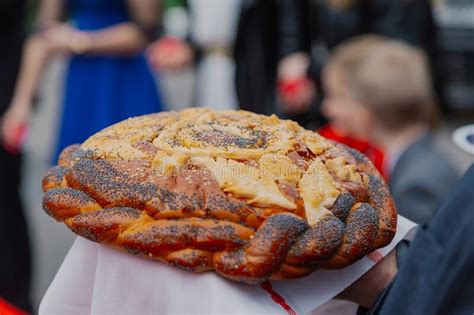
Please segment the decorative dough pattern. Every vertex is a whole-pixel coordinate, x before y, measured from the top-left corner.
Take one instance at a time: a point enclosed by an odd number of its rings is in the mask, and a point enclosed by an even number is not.
[[[181,268],[196,271],[214,270],[224,277],[249,283],[257,283],[270,279],[288,279],[302,277],[319,268],[341,268],[349,265],[375,249],[387,245],[395,235],[396,211],[386,185],[371,163],[361,153],[325,139],[316,133],[304,129],[294,122],[242,111],[214,111],[202,108],[194,108],[178,112],[163,112],[129,119],[109,127],[94,135],[82,144],[66,148],[61,155],[57,166],[50,169],[43,178],[43,208],[51,217],[63,222],[78,235],[150,259],[156,259]]]

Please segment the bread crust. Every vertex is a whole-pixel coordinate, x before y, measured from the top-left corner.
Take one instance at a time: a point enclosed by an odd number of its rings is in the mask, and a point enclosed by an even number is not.
[[[385,182],[369,160],[359,152],[328,140],[289,121],[242,111],[215,111],[198,108],[175,112],[167,112],[132,118],[107,128],[91,137],[81,145],[70,146],[62,152],[57,166],[50,169],[43,178],[43,209],[51,216],[82,237],[150,259],[158,260],[180,268],[199,272],[212,270],[229,279],[250,283],[260,283],[268,279],[289,279],[303,277],[320,268],[333,269],[346,267],[374,250],[389,244],[395,234],[397,213]]]

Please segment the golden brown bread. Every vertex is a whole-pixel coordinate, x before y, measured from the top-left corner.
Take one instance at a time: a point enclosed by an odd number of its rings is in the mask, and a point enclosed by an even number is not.
[[[372,251],[389,243],[394,235],[396,227],[396,210],[385,183],[368,159],[359,152],[323,138],[316,133],[305,130],[293,122],[242,111],[215,112],[208,109],[189,109],[179,112],[167,112],[133,118],[107,128],[88,139],[84,144],[71,146],[63,150],[58,163],[43,177],[43,207],[50,216],[65,223],[72,231],[85,238],[124,250],[133,254],[162,261],[174,266],[195,271],[214,270],[226,278],[251,283],[259,283],[269,279],[291,279],[305,276],[319,268],[341,268],[349,265]]]

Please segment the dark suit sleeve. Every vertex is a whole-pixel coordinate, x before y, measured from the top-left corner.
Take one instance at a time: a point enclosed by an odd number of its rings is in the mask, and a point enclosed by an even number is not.
[[[371,314],[472,314],[474,310],[474,267],[474,239],[472,235],[474,223],[474,198],[472,192],[474,185],[474,166],[472,166],[458,183],[453,191],[438,211],[430,224],[421,227],[412,243],[395,279],[390,288]]]

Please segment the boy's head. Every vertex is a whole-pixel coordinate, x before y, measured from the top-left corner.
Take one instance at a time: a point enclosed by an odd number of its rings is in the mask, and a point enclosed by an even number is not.
[[[323,74],[323,82],[326,95],[322,109],[335,128],[346,135],[371,139],[375,131],[381,130],[394,133],[413,126],[433,126],[437,117],[437,111],[427,62],[423,53],[419,50],[401,42],[370,35],[353,39],[337,47],[332,54]]]

